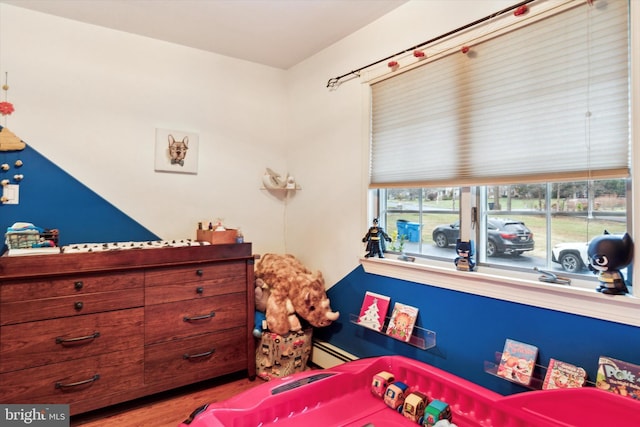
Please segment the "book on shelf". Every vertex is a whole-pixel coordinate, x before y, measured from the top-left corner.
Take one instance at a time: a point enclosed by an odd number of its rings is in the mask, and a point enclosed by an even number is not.
[[[386,334],[390,336],[409,343],[418,314],[418,308],[408,305],[402,303],[396,302],[394,306],[386,333]]]
[[[390,305],[390,297],[369,291],[368,290],[365,294],[359,315],[357,321],[359,325],[381,332],[384,326],[389,305]]]
[[[634,364],[605,356],[600,356],[599,361],[596,379],[596,387],[602,390],[615,393],[625,397],[629,397],[640,401],[640,365]]]
[[[547,370],[545,377],[543,381],[542,389],[553,389],[576,388],[584,386],[587,378],[587,373],[583,368],[566,362],[551,358]]]
[[[538,353],[538,349],[536,346],[511,339],[506,339],[503,350],[497,370],[497,375],[514,382],[528,386],[531,382],[532,377]]]

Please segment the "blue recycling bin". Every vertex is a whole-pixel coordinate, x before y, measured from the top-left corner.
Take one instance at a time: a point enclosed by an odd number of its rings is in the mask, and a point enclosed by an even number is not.
[[[410,222],[406,220],[400,219],[396,221],[398,236],[403,236],[410,242],[420,242],[420,224],[415,222]]]

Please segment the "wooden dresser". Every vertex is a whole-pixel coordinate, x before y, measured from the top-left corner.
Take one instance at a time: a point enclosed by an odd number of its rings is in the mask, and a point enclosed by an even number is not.
[[[230,373],[246,370],[251,380],[256,376],[253,330],[254,300],[254,262],[250,243],[173,248],[141,249],[88,253],[10,257],[0,257],[0,403],[70,404],[71,415]]]

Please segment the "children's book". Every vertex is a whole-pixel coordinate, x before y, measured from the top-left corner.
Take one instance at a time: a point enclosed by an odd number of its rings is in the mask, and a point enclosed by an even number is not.
[[[373,329],[381,332],[384,326],[389,305],[390,305],[390,297],[372,292],[367,291],[364,298],[357,322],[359,325]]]
[[[596,380],[596,387],[600,389],[638,400],[640,400],[640,366],[627,362],[604,356],[599,357],[599,363]]]
[[[418,308],[401,303],[395,302],[394,306],[389,324],[386,331],[387,335],[406,342],[410,340],[418,313]]]
[[[530,384],[538,352],[538,347],[511,339],[506,339],[505,344],[497,371],[497,375],[514,382],[525,385]]]
[[[551,358],[549,364],[543,383],[542,389],[552,389],[577,388],[581,387],[585,384],[587,375],[585,370],[582,368],[566,362],[561,361]]]

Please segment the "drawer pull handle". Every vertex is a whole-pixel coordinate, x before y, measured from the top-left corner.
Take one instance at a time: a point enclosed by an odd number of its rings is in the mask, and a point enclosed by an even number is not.
[[[64,384],[66,383],[56,382],[55,384],[55,388],[58,389],[76,387],[92,383],[100,379],[100,375],[99,374],[95,374],[92,378],[86,380],[80,381],[74,383],[70,383]]]
[[[83,302],[79,301],[77,302],[75,302],[74,305],[75,310],[79,311],[82,310],[83,306]]]
[[[74,288],[77,290],[81,290],[83,287],[83,282],[81,281],[78,281],[74,282]]]
[[[100,332],[93,332],[95,333],[89,335],[78,337],[72,338],[68,338],[56,337],[55,342],[62,345],[69,344],[74,344],[82,342],[82,341],[93,340],[96,338],[100,337]]]
[[[212,355],[215,351],[215,349],[212,349],[212,350],[205,352],[197,354],[191,354],[193,355],[188,354],[184,354],[182,358],[186,360],[193,359],[207,357]]]
[[[204,292],[204,288],[202,287],[197,287],[196,289],[196,293],[202,295]]]
[[[196,273],[198,276],[202,276],[204,275],[204,271],[202,269],[198,269],[197,271],[196,269]]]
[[[210,313],[205,315],[193,316],[192,317],[186,316],[183,319],[184,322],[189,322],[203,320],[210,319],[214,317],[215,317],[215,312],[213,311]]]

